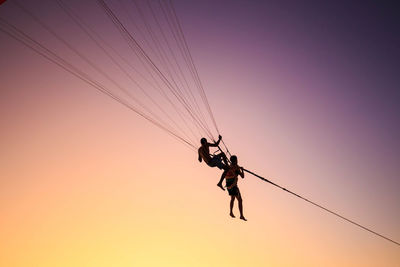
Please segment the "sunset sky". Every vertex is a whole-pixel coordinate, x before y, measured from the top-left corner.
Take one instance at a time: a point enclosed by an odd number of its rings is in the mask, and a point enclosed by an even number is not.
[[[216,187],[221,171],[197,162],[197,153],[141,117],[31,50],[5,33],[0,22],[0,266],[364,266],[400,266],[400,247],[346,222],[248,174],[239,181],[247,222],[229,217],[229,195]],[[174,5],[220,132],[230,151],[238,156],[240,165],[341,214],[398,242],[400,238],[400,24],[398,7],[371,1],[354,4],[344,1],[247,1],[232,0],[195,1],[173,0]],[[114,79],[126,86],[128,82],[53,1],[19,0],[21,4],[92,60]],[[0,5],[0,18],[17,27],[99,79],[93,71],[18,7],[12,0]],[[127,58],[129,52],[126,45],[93,0],[66,2]],[[122,8],[131,1],[106,0],[119,16],[128,23],[128,13],[136,10]],[[133,86],[131,91],[150,108],[154,108]],[[151,91],[142,80],[146,93]],[[132,65],[140,64],[130,57]]]

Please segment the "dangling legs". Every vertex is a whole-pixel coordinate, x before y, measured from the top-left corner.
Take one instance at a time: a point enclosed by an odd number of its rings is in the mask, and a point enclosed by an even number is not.
[[[217,185],[219,187],[223,190],[225,190],[222,184],[223,181],[228,170],[226,169],[225,169],[222,174],[220,179]]]
[[[233,210],[234,204],[235,196],[232,195],[231,197],[230,206],[230,216],[234,218],[235,218],[234,213],[233,215]]]
[[[243,221],[247,221],[248,220],[244,217],[243,212],[243,205],[242,201],[243,202],[241,197],[240,190],[238,194],[236,197],[237,198],[239,203],[240,219],[245,220]]]
[[[228,170],[228,168],[227,157],[226,157],[225,153],[222,152],[222,153],[215,155],[213,159],[217,159],[217,167],[220,169],[224,170],[219,181],[217,185],[219,187],[223,190],[225,190],[222,184],[223,180],[224,179],[226,174]],[[222,159],[225,162],[223,163],[222,164]]]

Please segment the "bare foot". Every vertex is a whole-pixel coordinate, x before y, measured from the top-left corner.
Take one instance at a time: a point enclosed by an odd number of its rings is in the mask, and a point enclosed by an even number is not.
[[[222,183],[221,185],[220,183],[216,185],[219,187],[224,191],[225,191],[224,186],[223,188]]]
[[[230,215],[232,218],[236,218],[235,217],[233,213],[230,213]]]
[[[248,220],[243,216],[240,216],[240,219],[246,221]]]

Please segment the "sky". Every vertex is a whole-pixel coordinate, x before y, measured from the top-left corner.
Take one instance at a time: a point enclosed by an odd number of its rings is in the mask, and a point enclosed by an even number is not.
[[[247,222],[229,217],[229,195],[216,186],[221,171],[197,162],[197,153],[154,125],[0,31],[0,145],[0,266],[400,266],[399,247],[304,202],[248,174],[239,181]],[[230,151],[238,156],[240,165],[341,214],[398,242],[400,238],[400,140],[400,90],[400,41],[398,7],[387,3],[336,1],[194,1],[173,0],[174,5],[220,132]],[[116,81],[125,86],[129,82],[52,1],[21,1],[23,5],[91,59]],[[99,75],[9,0],[0,6],[0,17],[17,26],[78,66],[106,85],[112,87],[112,82]],[[128,55],[128,47],[93,1],[67,1],[136,67],[141,63]],[[115,1],[107,1],[128,26],[129,11]],[[136,87],[131,91],[149,107],[156,109]],[[174,120],[176,115],[162,102]],[[153,92],[142,80],[146,92]]]

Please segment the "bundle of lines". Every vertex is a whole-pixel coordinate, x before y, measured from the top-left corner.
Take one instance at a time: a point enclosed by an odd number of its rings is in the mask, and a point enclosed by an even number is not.
[[[57,0],[36,6],[34,1],[28,2],[10,1],[8,5],[14,5],[30,26],[17,26],[15,22],[0,18],[0,30],[33,50],[99,91],[113,99],[168,133],[187,146],[194,150],[201,137],[206,136],[212,141],[219,131],[196,67],[174,7],[172,1],[126,0],[112,0],[74,1]],[[34,30],[27,31],[27,27]]]

